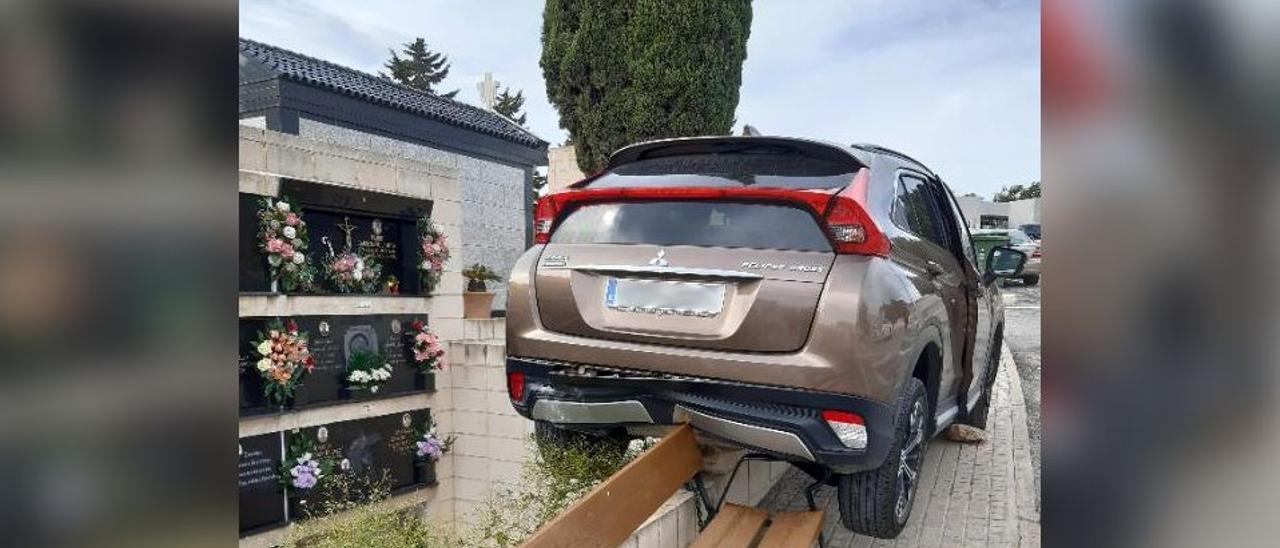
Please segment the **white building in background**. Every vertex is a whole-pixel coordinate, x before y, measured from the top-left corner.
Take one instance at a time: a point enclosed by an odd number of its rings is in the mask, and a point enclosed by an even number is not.
[[[991,202],[976,196],[967,195],[957,196],[956,200],[962,211],[970,229],[987,228],[1015,228],[1024,224],[1041,224],[1041,198],[1034,198],[1009,202]]]

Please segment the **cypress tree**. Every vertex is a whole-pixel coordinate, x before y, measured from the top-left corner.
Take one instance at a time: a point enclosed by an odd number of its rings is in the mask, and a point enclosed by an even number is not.
[[[733,124],[751,20],[750,0],[547,0],[544,11],[541,64],[550,101],[560,112],[560,126],[568,131],[575,146],[579,168],[590,174],[605,167],[609,153],[632,142],[661,138],[729,133]]]

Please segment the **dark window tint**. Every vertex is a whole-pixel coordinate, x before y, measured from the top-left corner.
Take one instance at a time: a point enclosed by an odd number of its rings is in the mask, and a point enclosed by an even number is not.
[[[943,227],[935,216],[931,195],[928,186],[924,180],[914,177],[907,176],[900,179],[896,198],[892,213],[895,224],[910,231],[919,236],[946,248],[948,243],[943,234]]]
[[[841,161],[810,157],[789,150],[770,147],[759,148],[730,153],[689,154],[645,159],[622,165],[590,182],[587,188],[636,187],[678,187],[682,186],[729,187],[749,186],[810,189],[815,188],[839,188],[850,184],[859,167],[853,160]]]
[[[819,251],[830,251],[830,245],[820,227],[809,212],[796,208],[778,205],[713,202],[643,202],[635,203],[587,205],[572,212],[557,227],[551,238],[551,243],[574,244],[592,243],[678,245]]]

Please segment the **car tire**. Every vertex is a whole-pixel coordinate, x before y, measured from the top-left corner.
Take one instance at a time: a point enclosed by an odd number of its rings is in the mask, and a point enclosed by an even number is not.
[[[992,342],[982,384],[983,391],[979,399],[972,408],[960,422],[983,430],[987,428],[991,399],[995,380],[1000,362],[1000,355],[1002,347],[1002,334],[997,333]]]
[[[930,411],[924,384],[914,377],[908,380],[896,403],[894,422],[895,432],[894,439],[885,462],[878,469],[839,476],[837,493],[842,523],[849,530],[862,535],[885,539],[895,538],[903,529],[911,513],[929,439]]]
[[[543,459],[550,459],[567,449],[572,448],[594,452],[602,452],[606,455],[619,457],[625,453],[630,440],[621,432],[613,431],[587,432],[562,428],[546,421],[538,420],[535,424],[534,438]]]
[[[1040,275],[1028,275],[1022,277],[1022,281],[1024,286],[1033,286],[1037,285],[1040,280]]]

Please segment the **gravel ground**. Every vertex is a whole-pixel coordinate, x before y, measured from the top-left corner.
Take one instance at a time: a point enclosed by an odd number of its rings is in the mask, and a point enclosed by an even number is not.
[[[1041,286],[1023,287],[1017,282],[1010,282],[1010,286],[1003,288],[1005,315],[1006,319],[1004,337],[1016,362],[1022,383],[1023,393],[1026,403],[1028,428],[1037,494],[1039,501],[1041,469],[1041,416],[1040,393],[1041,367]]]

